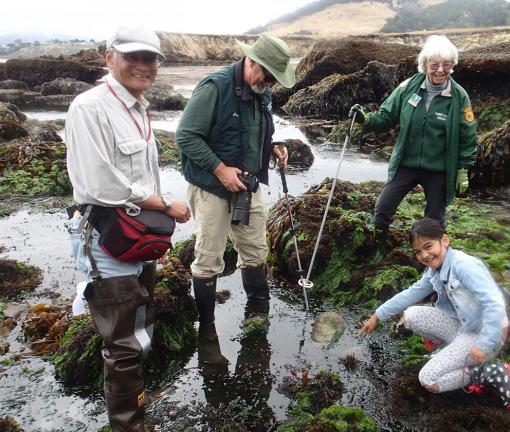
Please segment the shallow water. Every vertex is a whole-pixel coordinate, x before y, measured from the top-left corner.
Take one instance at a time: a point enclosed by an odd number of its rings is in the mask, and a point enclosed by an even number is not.
[[[289,298],[288,293],[280,297],[281,291],[277,286],[273,287],[270,317],[271,325],[266,339],[244,340],[238,327],[242,319],[245,297],[238,271],[229,276],[220,278],[217,290],[230,289],[233,296],[225,303],[217,306],[217,329],[220,335],[221,354],[230,362],[223,376],[230,388],[240,388],[233,394],[240,400],[259,404],[268,415],[278,421],[285,418],[290,399],[276,391],[283,377],[289,375],[291,369],[327,370],[340,371],[347,385],[342,401],[348,404],[363,407],[380,419],[384,416],[369,402],[378,391],[377,386],[363,375],[346,373],[339,360],[352,346],[359,358],[369,366],[373,351],[367,347],[371,339],[359,340],[356,335],[357,327],[355,320],[357,313],[344,311],[347,315],[347,330],[338,342],[328,348],[311,341],[311,329],[314,316],[322,310],[313,309],[306,315],[300,291]],[[2,414],[14,417],[26,431],[94,431],[107,422],[102,395],[75,394],[65,389],[54,378],[53,365],[37,357],[25,356],[13,365],[0,366],[0,405]],[[10,216],[0,220],[1,245],[5,247],[0,257],[14,259],[38,266],[44,270],[43,282],[25,301],[31,305],[41,302],[71,301],[77,283],[84,278],[75,271],[64,228],[65,216],[63,210],[57,209],[51,213],[30,205]],[[174,382],[169,382],[170,391],[148,410],[160,430],[169,430],[167,414],[178,406],[208,401],[228,403],[233,396],[208,378],[208,371],[200,367],[196,352]],[[319,139],[309,140],[305,129],[297,127],[294,120],[276,117],[275,140],[298,138],[310,144],[315,158],[314,164],[306,171],[287,171],[289,194],[297,196],[325,178],[334,176],[338,166],[339,148]],[[338,178],[355,182],[367,180],[385,180],[387,163],[353,151],[348,151]],[[203,74],[217,67],[185,67],[181,68],[163,68],[161,77],[187,96],[188,87],[193,87]],[[172,200],[186,200],[186,183],[180,173],[173,168],[165,167],[161,173],[163,193]],[[283,195],[279,174],[271,170],[269,187],[262,186],[269,207]],[[154,128],[175,131],[181,112],[162,112],[155,115]],[[11,346],[10,352],[0,359],[9,359],[11,354],[25,350],[19,324],[7,339]],[[65,118],[65,112],[27,112],[28,117],[43,120]],[[192,221],[178,227],[173,237],[176,242],[192,235],[194,226]],[[241,383],[246,381],[247,369],[257,378],[257,372],[268,379],[257,388],[256,378],[245,392]],[[266,355],[263,363],[256,355],[262,352]],[[61,294],[61,299],[55,300],[55,293]],[[208,384],[204,390],[204,375]]]

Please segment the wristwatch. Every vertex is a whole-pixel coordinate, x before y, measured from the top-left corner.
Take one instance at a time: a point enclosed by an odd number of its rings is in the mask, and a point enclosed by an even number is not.
[[[172,207],[172,202],[170,201],[167,202],[163,196],[160,196],[160,199],[164,207],[163,212],[167,213],[166,212]]]

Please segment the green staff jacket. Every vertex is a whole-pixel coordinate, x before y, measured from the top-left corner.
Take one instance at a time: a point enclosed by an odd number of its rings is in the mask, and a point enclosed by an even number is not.
[[[400,131],[389,162],[388,181],[392,180],[399,166],[442,172],[446,172],[446,203],[449,204],[455,196],[455,184],[458,169],[467,168],[473,165],[476,158],[477,141],[476,126],[469,97],[464,89],[449,76],[447,88],[431,101],[428,112],[425,108],[426,91],[424,74],[418,73],[400,84],[383,103],[378,112],[368,113],[364,126],[365,130],[381,132],[400,124]]]

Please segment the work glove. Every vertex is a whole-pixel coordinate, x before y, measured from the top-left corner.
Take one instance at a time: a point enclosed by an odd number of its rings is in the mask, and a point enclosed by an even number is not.
[[[356,115],[355,120],[355,121],[360,124],[364,124],[365,123],[367,118],[367,114],[364,108],[359,104],[354,104],[350,109],[349,114],[349,118],[351,118]]]
[[[457,171],[456,184],[456,189],[457,195],[463,195],[466,191],[469,185],[468,174],[468,170],[466,169],[460,169]]]

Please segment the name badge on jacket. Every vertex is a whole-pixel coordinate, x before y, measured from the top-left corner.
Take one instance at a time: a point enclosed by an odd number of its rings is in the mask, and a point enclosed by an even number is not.
[[[416,107],[422,98],[422,97],[415,93],[414,92],[408,101],[408,103],[412,105],[414,107]]]

